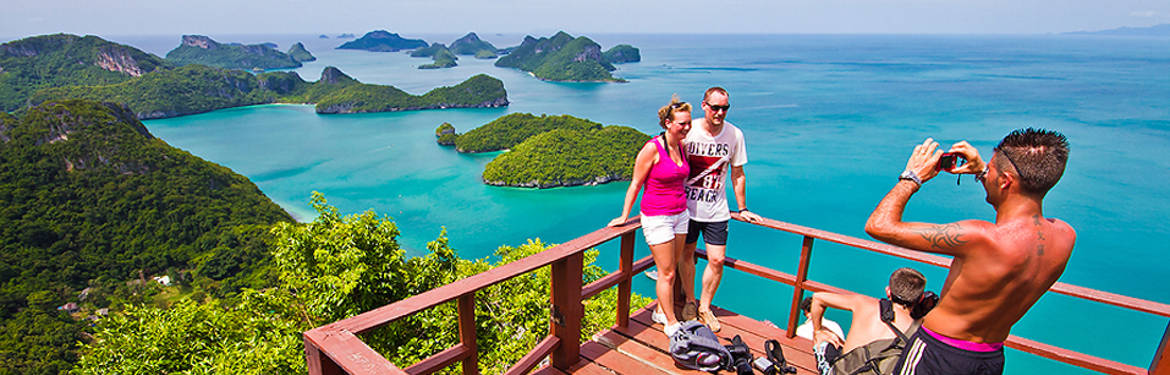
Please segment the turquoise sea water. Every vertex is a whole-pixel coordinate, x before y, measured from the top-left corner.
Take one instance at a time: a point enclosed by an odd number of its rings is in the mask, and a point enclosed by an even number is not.
[[[623,84],[543,83],[522,72],[492,67],[492,61],[461,57],[455,69],[417,70],[414,66],[430,62],[403,54],[332,50],[343,41],[304,35],[214,37],[224,42],[278,42],[282,48],[302,40],[319,59],[295,71],[314,81],[324,66],[333,65],[363,82],[393,85],[416,94],[484,72],[503,80],[513,105],[500,109],[465,109],[354,115],[316,115],[310,105],[275,105],[230,109],[199,115],[146,122],[151,132],[169,143],[248,176],[270,197],[301,219],[313,217],[306,203],[312,191],[320,191],[345,213],[373,210],[392,217],[402,229],[402,244],[416,254],[445,227],[453,245],[466,257],[488,257],[499,245],[516,245],[533,238],[556,244],[590,232],[618,215],[626,183],[544,190],[489,187],[480,183],[480,172],[495,154],[467,155],[434,144],[433,130],[444,121],[464,132],[510,112],[566,114],[657,133],[655,110],[675,93],[696,104],[706,86],[719,85],[730,90],[732,108],[727,119],[742,128],[747,138],[748,207],[767,217],[863,238],[864,219],[895,181],[912,146],[931,136],[947,145],[965,138],[986,154],[1009,130],[1033,125],[1063,131],[1069,138],[1073,149],[1065,176],[1046,199],[1045,214],[1068,221],[1078,232],[1077,246],[1061,281],[1170,304],[1167,271],[1170,229],[1163,220],[1170,207],[1170,161],[1170,39],[1036,36],[590,35],[606,48],[624,42],[641,48],[643,62],[621,65],[615,74],[631,81]],[[1166,319],[1049,294],[1013,330],[1013,334],[1146,368],[1166,327]],[[817,241],[809,278],[876,296],[890,272],[898,266],[913,265],[927,273],[930,289],[939,290],[945,270]],[[970,218],[994,219],[980,186],[968,177],[957,187],[953,176],[943,174],[910,200],[906,220],[946,222]],[[715,303],[758,319],[785,323],[792,289],[728,270]],[[801,238],[733,221],[728,255],[787,272],[795,272]],[[1010,350],[1007,373],[1075,373],[1084,371]],[[178,44],[178,38],[112,38],[161,55]],[[515,45],[522,36],[480,34],[500,47]],[[616,269],[616,245],[603,248],[602,267]],[[650,280],[638,277],[635,291],[652,296]],[[427,40],[448,43],[460,35],[422,36]],[[829,315],[847,326],[848,314]]]

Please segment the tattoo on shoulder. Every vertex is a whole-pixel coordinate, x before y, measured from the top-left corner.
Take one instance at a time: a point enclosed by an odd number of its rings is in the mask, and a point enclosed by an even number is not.
[[[932,248],[941,249],[947,249],[957,247],[969,242],[962,237],[961,226],[955,222],[951,224],[933,225],[928,228],[922,229],[918,231],[922,238],[930,242]]]

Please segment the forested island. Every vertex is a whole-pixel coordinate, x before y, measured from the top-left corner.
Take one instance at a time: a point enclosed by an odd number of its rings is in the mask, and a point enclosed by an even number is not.
[[[450,48],[451,52],[458,55],[472,55],[480,59],[489,59],[498,57],[498,49],[490,43],[480,39],[476,33],[471,32],[451,43]]]
[[[521,44],[496,61],[495,66],[514,68],[525,71],[542,80],[578,82],[625,82],[621,79],[613,77],[610,72],[616,70],[612,62],[604,58],[606,54],[621,58],[623,62],[629,62],[633,47],[623,44],[620,49],[602,52],[600,45],[585,36],[574,37],[562,31],[549,38],[537,39],[527,35]]]
[[[462,259],[441,231],[422,256],[408,256],[399,243],[396,223],[372,211],[344,216],[317,193],[310,200],[318,215],[312,222],[297,224],[243,176],[174,148],[153,137],[127,107],[117,104],[69,100],[45,102],[14,115],[0,112],[0,229],[0,240],[7,251],[0,253],[0,373],[188,373],[209,370],[226,373],[306,373],[301,332],[388,304],[550,248],[538,240],[497,249],[495,261]],[[548,270],[505,281],[477,292],[476,310],[498,313],[475,315],[478,337],[483,372],[501,372],[512,365],[548,334]],[[434,353],[434,348],[455,346],[459,338],[450,334],[454,305],[444,304],[398,321],[368,334],[370,346],[394,363],[414,363]],[[583,335],[610,327],[618,291],[609,289],[584,302]],[[583,283],[599,280],[606,273],[593,263],[597,251],[586,252]],[[631,312],[647,304],[649,299],[633,295]]]
[[[485,166],[482,179],[488,185],[539,188],[599,184],[632,178],[633,158],[650,137],[632,128],[613,125],[604,127],[599,123],[567,115],[555,116],[514,113],[499,118],[466,133],[455,135],[453,127],[445,123],[435,130],[440,145],[453,141],[458,152],[482,152],[510,150],[497,156]]]
[[[306,62],[315,61],[316,57],[311,54],[304,46],[301,42],[297,42],[291,46],[287,53],[290,57],[296,61],[301,62]]]
[[[359,39],[347,42],[336,48],[339,49],[354,49],[378,52],[392,52],[427,47],[427,43],[420,39],[407,39],[403,38],[397,34],[382,30],[376,30],[367,33]]]
[[[198,35],[183,35],[181,45],[167,53],[166,58],[178,65],[198,64],[229,69],[258,70],[289,68],[294,68],[302,66],[300,61],[283,52],[276,50],[272,44],[264,44],[244,45],[236,43],[224,44],[219,43],[206,36]]]
[[[431,57],[434,61],[430,64],[426,64],[418,66],[419,69],[429,69],[448,68],[456,66],[457,57],[444,45],[436,42],[430,46],[412,51],[410,55],[413,57]]]

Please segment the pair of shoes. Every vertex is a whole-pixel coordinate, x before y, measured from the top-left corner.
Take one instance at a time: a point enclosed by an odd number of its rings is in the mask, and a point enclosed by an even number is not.
[[[698,307],[696,302],[692,300],[687,302],[682,309],[681,318],[682,321],[686,321],[695,320],[698,316],[697,311]]]
[[[718,320],[712,312],[713,311],[707,310],[699,310],[698,314],[699,316],[699,320],[710,328],[714,332],[718,332],[721,330],[721,326]]]
[[[656,309],[652,314],[651,319],[654,322],[665,326],[667,324],[667,320],[665,315],[660,309]]]

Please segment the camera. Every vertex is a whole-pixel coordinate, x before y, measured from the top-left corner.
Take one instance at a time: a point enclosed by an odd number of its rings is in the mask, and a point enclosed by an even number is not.
[[[725,346],[731,354],[732,360],[727,370],[735,371],[737,375],[753,375],[752,365],[753,357],[749,347],[744,343],[738,334],[730,340],[732,344]]]
[[[935,293],[931,291],[925,291],[923,294],[919,302],[912,307],[911,312],[911,317],[915,319],[920,319],[936,306],[940,297]]]
[[[943,153],[936,167],[937,170],[950,171],[963,165],[966,161],[965,157],[961,154],[957,153],[951,153]]]

